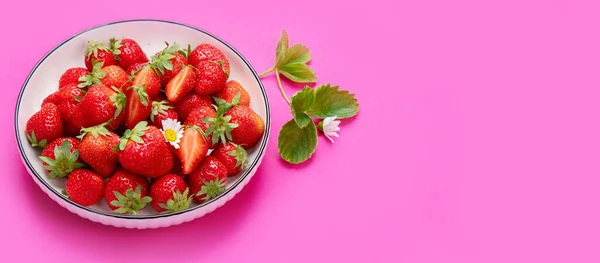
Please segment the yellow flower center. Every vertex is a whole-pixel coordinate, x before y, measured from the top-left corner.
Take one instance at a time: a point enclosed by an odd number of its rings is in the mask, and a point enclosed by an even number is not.
[[[168,141],[171,142],[175,142],[177,138],[177,135],[175,131],[171,129],[167,129],[165,132],[165,136]]]

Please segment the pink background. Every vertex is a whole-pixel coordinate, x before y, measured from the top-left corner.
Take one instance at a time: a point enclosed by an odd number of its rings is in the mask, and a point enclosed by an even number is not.
[[[409,1],[280,1],[180,1],[171,6],[164,1],[128,1],[118,3],[79,1],[9,1],[0,9],[2,105],[0,116],[5,125],[0,133],[5,139],[0,161],[4,180],[1,184],[0,261],[5,262],[450,262],[600,262],[599,164],[600,144],[599,106],[600,66],[600,9],[597,1],[515,1],[511,0]],[[240,50],[259,72],[272,66],[276,41],[282,28],[288,29],[292,43],[302,42],[311,48],[320,83],[330,82],[355,92],[361,104],[359,116],[343,123],[340,139],[333,145],[320,136],[318,151],[310,162],[296,166],[286,165],[277,154],[277,135],[282,124],[292,117],[271,76],[263,78],[272,106],[272,133],[265,159],[254,179],[234,200],[202,219],[167,229],[137,231],[107,227],[81,219],[55,204],[40,191],[22,166],[14,140],[12,121],[17,93],[30,70],[47,51],[69,36],[94,25],[115,20],[136,18],[160,18],[191,24],[217,34]],[[289,95],[301,86],[285,83]]]

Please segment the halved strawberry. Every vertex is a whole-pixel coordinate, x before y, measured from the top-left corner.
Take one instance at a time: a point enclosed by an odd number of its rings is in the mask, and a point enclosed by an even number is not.
[[[140,122],[146,120],[149,116],[152,110],[152,102],[147,93],[145,84],[140,84],[128,88],[126,93],[127,99],[125,114],[125,124],[127,128],[132,129]]]
[[[194,88],[196,80],[196,76],[194,71],[192,67],[187,66],[183,66],[177,75],[174,76],[168,83],[166,87],[166,95],[168,100],[172,102],[176,102],[180,100],[190,92]]]
[[[203,132],[200,127],[196,126],[186,126],[183,135],[179,144],[179,148],[175,151],[177,156],[181,161],[183,174],[190,174],[194,170],[195,170],[207,153],[209,148],[208,143],[203,134]]]
[[[197,126],[201,128],[203,132],[206,132],[210,125],[202,120],[213,118],[215,118],[217,114],[213,107],[206,106],[202,106],[197,108],[191,112],[185,120],[183,125],[190,126]],[[208,141],[209,148],[213,148],[214,144],[216,144],[212,142],[212,134],[206,135],[207,143]]]

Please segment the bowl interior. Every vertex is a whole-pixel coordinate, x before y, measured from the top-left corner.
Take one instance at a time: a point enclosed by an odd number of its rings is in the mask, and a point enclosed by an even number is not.
[[[95,40],[104,41],[107,45],[110,38],[131,38],[137,41],[149,57],[166,47],[165,40],[171,44],[177,43],[184,47],[190,44],[192,49],[197,45],[203,43],[211,44],[223,51],[230,63],[231,69],[230,80],[238,80],[248,91],[251,98],[251,108],[265,120],[266,128],[265,134],[257,146],[248,151],[248,164],[255,164],[265,146],[268,132],[268,109],[266,95],[256,74],[251,67],[234,49],[207,33],[191,27],[174,23],[162,21],[144,20],[140,21],[126,21],[100,26],[86,31],[73,37],[51,51],[37,66],[27,80],[17,103],[16,118],[16,131],[22,154],[33,170],[31,172],[38,176],[50,186],[58,196],[65,186],[65,179],[59,179],[49,180],[39,158],[41,151],[30,146],[26,138],[25,129],[26,123],[30,116],[39,110],[44,98],[58,89],[58,81],[61,75],[66,69],[74,67],[84,67],[84,54],[88,40]],[[100,203],[89,207],[92,211],[100,211],[104,213],[114,214],[103,199]],[[242,180],[248,169],[256,169],[255,165],[251,166],[234,177],[228,178],[228,188],[234,186],[238,180]],[[157,213],[148,205],[143,211],[132,217],[142,217]]]

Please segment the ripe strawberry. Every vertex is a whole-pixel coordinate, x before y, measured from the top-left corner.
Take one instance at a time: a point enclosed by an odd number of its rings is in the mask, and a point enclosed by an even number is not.
[[[183,65],[187,65],[187,61],[186,57],[179,53],[179,45],[177,44],[169,45],[167,42],[167,47],[154,55],[151,59],[151,63],[153,67],[159,74],[160,79],[163,86],[166,86],[171,79],[181,71]]]
[[[194,199],[197,203],[202,203],[217,197],[225,191],[228,172],[225,165],[216,158],[212,156],[207,156],[202,162],[197,169],[192,172],[187,178],[190,188],[191,193],[195,194]]]
[[[145,66],[149,64],[146,62],[142,62],[144,63],[135,63],[130,66],[126,69],[126,72],[130,75],[135,76],[135,72],[136,73],[140,70]]]
[[[180,70],[179,73],[172,77],[166,86],[166,95],[168,100],[172,102],[176,102],[180,100],[185,96],[194,88],[196,81],[196,75],[193,68],[183,65],[185,66],[180,66]]]
[[[230,68],[229,63],[222,60],[218,61],[203,61],[198,64],[191,64],[197,69],[198,69],[196,85],[195,84],[194,90],[197,94],[202,95],[208,95],[219,92],[224,89],[230,73]]]
[[[146,120],[150,114],[152,110],[152,101],[146,92],[146,88],[144,84],[138,84],[140,85],[131,86],[128,88],[126,93],[127,99],[124,122],[127,128],[132,129],[140,122]]]
[[[165,174],[171,170],[173,165],[173,157],[170,151],[169,146],[160,130],[153,126],[147,126],[147,121],[142,121],[136,125],[133,129],[127,130],[122,137],[118,148],[120,151],[118,158],[122,167],[131,172],[150,177],[155,178]]]
[[[135,214],[146,206],[152,199],[148,196],[149,188],[149,182],[145,177],[120,169],[107,181],[105,189],[104,197],[109,207],[117,213],[128,213]]]
[[[110,89],[103,85],[95,85],[90,88],[83,97],[81,101],[77,106],[78,111],[80,111],[83,122],[83,127],[90,127],[102,124],[111,121],[106,127],[110,130],[117,130],[123,119],[123,114],[122,110],[124,109],[126,101],[126,96],[118,89]]]
[[[190,112],[197,108],[201,106],[207,106],[212,107],[212,98],[209,96],[200,96],[193,92],[191,92],[175,104],[175,110],[180,118],[183,120],[187,119]]]
[[[217,62],[221,60],[229,64],[223,52],[216,47],[210,44],[199,44],[188,56],[188,60],[190,65],[197,65],[205,61],[210,61]]]
[[[70,174],[66,182],[66,192],[70,199],[76,203],[83,206],[87,206],[95,204],[101,200],[103,196],[105,185],[103,179],[92,171],[85,169],[77,169]]]
[[[110,48],[115,56],[117,57],[117,65],[124,69],[128,69],[132,65],[136,63],[145,63],[149,61],[147,57],[137,42],[131,39],[125,38],[118,40],[111,38],[110,41]]]
[[[59,89],[66,85],[72,84],[76,85],[80,82],[79,81],[80,78],[89,74],[89,72],[87,69],[79,67],[75,67],[77,68],[71,68],[66,70],[61,76],[59,80]]]
[[[246,166],[247,154],[246,150],[242,147],[238,145],[228,141],[225,145],[219,143],[211,154],[213,156],[223,163],[226,167],[228,172],[228,176],[234,176],[242,169]]]
[[[200,127],[196,126],[186,126],[183,132],[183,135],[179,144],[179,148],[175,149],[176,156],[181,160],[183,174],[190,174],[197,167],[208,152],[208,141],[206,140]]]
[[[200,95],[209,95],[221,91],[224,87],[230,73],[230,66],[229,62],[221,50],[210,44],[200,44],[189,54],[188,59],[189,64],[193,66],[198,70],[196,87],[195,88],[196,93]]]
[[[106,72],[106,76],[101,80],[103,84],[107,87],[111,88],[113,87],[125,89],[127,88],[127,83],[129,82],[128,75],[123,69],[118,66],[114,65],[110,65],[112,66],[105,66],[105,67],[101,69],[105,72]]]
[[[58,177],[64,177],[71,173],[71,172],[84,166],[79,157],[79,152],[80,142],[75,138],[67,137],[63,137],[55,140],[51,143],[42,151],[42,155],[40,157],[44,164],[44,168],[49,172],[48,177],[51,179]]]
[[[168,101],[165,100],[161,101],[152,101],[152,111],[150,115],[151,124],[155,126],[160,129],[164,128],[162,127],[162,121],[168,119],[178,120],[178,116],[176,112],[172,109],[173,107],[168,105]]]
[[[223,90],[216,94],[216,97],[220,98],[230,103],[233,103],[233,100],[238,93],[240,94],[239,105],[250,106],[250,97],[246,89],[238,82],[234,80],[231,80],[226,83],[226,87]]]
[[[77,86],[85,90],[89,89],[91,86],[98,85],[102,85],[102,79],[106,76],[106,72],[103,70],[104,64],[104,62],[94,60],[92,66],[90,73],[79,78]]]
[[[140,70],[136,74],[132,81],[131,86],[145,85],[146,91],[150,98],[156,98],[160,91],[161,87],[160,81],[158,77],[150,65],[146,65]]]
[[[64,86],[59,92],[60,101],[54,103],[57,105],[60,114],[63,125],[63,133],[68,136],[75,136],[79,134],[80,130],[83,126],[81,118],[76,118],[79,116],[77,110],[77,106],[80,100],[82,99],[83,93],[81,89],[77,87],[77,84],[69,84]]]
[[[92,72],[93,66],[93,61],[97,61],[102,62],[104,66],[109,66],[115,64],[114,56],[110,49],[102,43],[97,41],[89,40],[87,48],[85,54],[85,64],[88,70]]]
[[[203,119],[208,118],[215,118],[217,114],[213,107],[205,106],[201,106],[197,108],[190,113],[184,122],[184,125],[188,126],[192,126],[194,125],[199,127],[204,133],[211,126],[203,121]],[[213,148],[212,134],[206,137],[209,148]]]
[[[79,149],[81,159],[85,162],[101,177],[106,178],[112,175],[116,169],[118,162],[118,155],[114,148],[120,143],[120,139],[118,135],[110,131],[103,125],[100,125],[83,129],[82,134],[77,137],[82,140]]]
[[[231,117],[230,122],[239,126],[232,130],[231,133],[232,141],[246,149],[253,147],[260,139],[263,136],[265,128],[263,119],[250,108],[246,106],[235,106],[228,111],[225,115],[225,117]]]
[[[150,189],[150,197],[152,198],[151,205],[157,212],[161,213],[166,211],[171,212],[178,212],[186,209],[191,205],[192,198],[189,194],[189,189],[182,178],[174,174],[167,174],[160,177],[153,182]]]
[[[57,105],[61,103],[64,99],[60,90],[49,95],[43,100],[42,105],[46,103],[51,103]],[[76,83],[75,85],[77,85]]]
[[[53,141],[62,136],[63,132],[63,126],[58,108],[55,104],[49,103],[44,103],[40,110],[31,116],[26,125],[26,133],[28,140],[33,147],[38,147],[44,148],[46,144]]]

